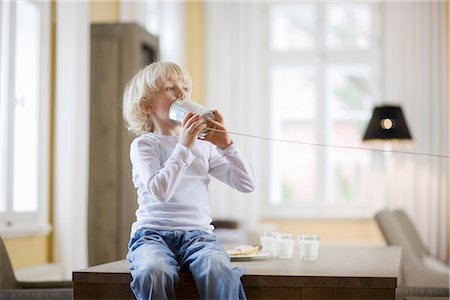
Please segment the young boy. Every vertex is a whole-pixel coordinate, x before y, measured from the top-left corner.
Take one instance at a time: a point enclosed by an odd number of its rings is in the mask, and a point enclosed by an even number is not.
[[[181,125],[169,119],[168,112],[171,103],[178,98],[190,98],[191,80],[188,74],[178,65],[168,62],[155,62],[139,71],[127,84],[124,94],[123,113],[130,130],[139,136],[131,143],[130,156],[133,168],[132,179],[137,190],[139,207],[136,212],[137,220],[133,224],[127,257],[133,279],[130,285],[137,299],[162,299],[175,298],[175,287],[179,280],[179,269],[186,269],[191,271],[201,297],[205,299],[247,299],[240,280],[244,271],[240,268],[232,268],[228,256],[212,232],[208,195],[209,174],[241,192],[252,192],[254,188],[253,172],[251,166],[240,154],[223,125],[223,117],[217,110],[213,111],[216,120],[209,120],[206,125],[200,116],[190,113],[185,118]],[[214,127],[220,130],[211,132],[202,140],[196,136],[207,127]]]

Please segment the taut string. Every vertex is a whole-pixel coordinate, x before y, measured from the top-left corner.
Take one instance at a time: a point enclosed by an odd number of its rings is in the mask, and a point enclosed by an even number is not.
[[[379,152],[399,153],[400,154],[415,155],[422,156],[435,157],[448,159],[448,155],[437,154],[423,153],[418,152],[406,151],[387,149],[380,149],[364,147],[352,146],[337,145],[317,143],[299,141],[265,137],[254,135],[235,132],[221,130],[213,128],[207,127],[206,130],[214,131],[218,132],[227,133],[232,135],[236,135],[270,141],[299,144],[304,145],[316,146],[321,147],[328,147],[344,149],[359,150]]]

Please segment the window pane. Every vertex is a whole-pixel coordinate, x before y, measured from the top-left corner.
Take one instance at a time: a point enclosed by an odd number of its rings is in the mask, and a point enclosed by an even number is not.
[[[326,3],[294,3],[272,4],[270,18],[270,70],[272,111],[273,136],[288,140],[336,145],[363,146],[361,140],[372,108],[373,94],[378,88],[372,73],[372,64],[377,63],[377,53],[376,44],[372,44],[373,22],[377,15],[373,14],[373,5],[369,3],[345,3],[337,1]],[[377,206],[378,191],[374,186],[374,166],[380,165],[372,161],[374,157],[371,152],[364,150],[343,149],[332,147],[318,147],[285,143],[276,143],[272,147],[272,175],[271,204],[291,209],[296,207],[326,209],[349,212],[363,208],[372,208]],[[291,62],[288,60],[296,55],[310,58],[306,63]],[[375,50],[370,52],[359,50]]]
[[[351,206],[354,208],[357,206],[370,206],[367,200],[367,193],[363,192],[368,190],[368,183],[370,180],[368,177],[368,172],[370,168],[369,163],[369,155],[352,155],[351,151],[339,149],[332,154],[332,164],[334,172],[334,203],[340,206]]]
[[[368,178],[370,167],[370,152],[365,150],[339,149],[330,149],[332,166],[334,176],[333,177],[334,197],[333,202],[342,206],[358,204],[360,202],[364,203],[367,198],[367,191],[369,190],[368,183],[373,181]],[[363,147],[361,140],[367,122],[365,121],[338,121],[334,122],[332,137],[332,144]]]
[[[347,145],[359,147],[366,147],[362,142],[362,138],[365,130],[369,121],[370,120],[347,121],[349,120],[338,120],[334,122],[333,131],[331,137],[331,144]],[[368,153],[363,149],[361,153]],[[358,150],[355,154],[359,154]],[[352,149],[347,151],[353,151]]]
[[[333,49],[347,49],[351,48],[356,49],[368,49],[370,46],[372,27],[371,29],[372,19],[370,5],[365,4],[336,3],[338,4],[330,4],[327,6],[326,39],[327,47]]]
[[[38,8],[33,4],[26,2],[16,2],[16,20],[15,71],[15,92],[13,146],[14,159],[13,162],[14,169],[13,184],[13,210],[20,212],[37,210],[38,204],[38,123],[38,102],[39,96],[38,79],[40,39],[40,21]]]
[[[272,92],[272,100],[274,104],[276,118],[283,119],[293,119],[308,118],[310,119],[314,117],[316,108],[316,73],[314,67],[308,66],[299,66],[277,65],[273,67],[272,72],[271,81],[273,85]]]
[[[316,152],[313,148],[309,146],[286,143],[276,143],[273,145],[274,157],[274,170],[271,203],[274,204],[293,205],[291,204],[306,206],[313,204],[314,200],[316,185]],[[289,140],[315,142],[314,129],[310,122],[283,122],[281,125],[281,131],[279,135],[282,139]]]
[[[290,4],[286,4],[274,5],[271,10],[270,26],[271,30],[270,37],[271,49],[282,51],[285,50],[308,50],[316,47],[315,29],[316,25],[316,8],[314,4],[298,3],[294,3]]]
[[[365,110],[370,109],[372,102],[370,94],[369,79],[369,66],[365,64],[358,65],[334,65],[329,67],[328,74],[327,94],[331,103],[332,110],[336,111],[349,110]]]

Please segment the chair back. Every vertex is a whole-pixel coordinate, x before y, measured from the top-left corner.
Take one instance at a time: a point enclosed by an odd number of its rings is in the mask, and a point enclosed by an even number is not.
[[[393,215],[391,211],[385,209],[376,213],[375,219],[388,245],[404,246],[405,239],[402,229],[400,225]]]
[[[13,289],[18,288],[18,283],[15,276],[14,271],[11,264],[10,259],[5,246],[3,240],[0,235],[0,290],[3,289]]]
[[[420,287],[448,287],[449,278],[448,275],[439,274],[424,264],[423,260],[424,256],[418,250],[417,241],[414,241],[412,237],[418,233],[412,234],[405,229],[408,226],[404,224],[406,215],[401,216],[401,213],[394,214],[394,212],[384,209],[375,214],[375,218],[379,226],[388,245],[402,246],[402,253],[401,272],[399,280],[399,286]]]
[[[420,257],[428,256],[429,252],[423,243],[417,231],[415,226],[407,215],[403,210],[397,209],[392,212],[395,217],[398,221],[407,235],[410,242],[413,247],[414,251],[420,255]]]

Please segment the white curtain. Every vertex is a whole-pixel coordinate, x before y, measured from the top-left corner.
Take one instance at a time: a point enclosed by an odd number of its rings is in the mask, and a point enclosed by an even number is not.
[[[447,69],[448,65],[447,58],[446,2],[437,2],[422,1],[410,3],[387,3],[383,6],[384,26],[383,30],[384,52],[384,98],[401,104],[410,130],[413,136],[413,144],[408,146],[408,150],[416,152],[448,155],[448,148]],[[430,248],[431,254],[443,259],[448,259],[448,168],[448,160],[444,158],[394,154],[392,158],[393,165],[390,197],[392,208],[403,208],[412,219],[425,243]]]
[[[57,1],[56,72],[55,147],[55,186],[54,190],[55,242],[55,252],[56,260],[63,268],[65,279],[71,279],[72,271],[87,267],[87,217],[89,142],[89,79],[90,35],[89,2],[77,2]]]
[[[219,110],[224,115],[226,130],[266,136],[269,128],[269,122],[264,123],[267,127],[258,124],[261,117],[256,112],[266,111],[260,106],[268,106],[262,95],[267,94],[265,87],[262,69],[259,46],[258,30],[264,30],[257,26],[259,22],[260,6],[254,3],[244,2],[205,2],[206,44],[206,98],[208,106]],[[262,180],[266,176],[259,176],[268,172],[268,163],[263,159],[268,157],[267,150],[271,144],[257,140],[232,136],[233,140],[251,163],[256,175],[256,191],[250,194],[242,194],[215,180],[210,184],[210,200],[213,219],[230,219],[239,221],[245,227],[255,226],[259,220],[259,211],[269,192],[269,183]]]

